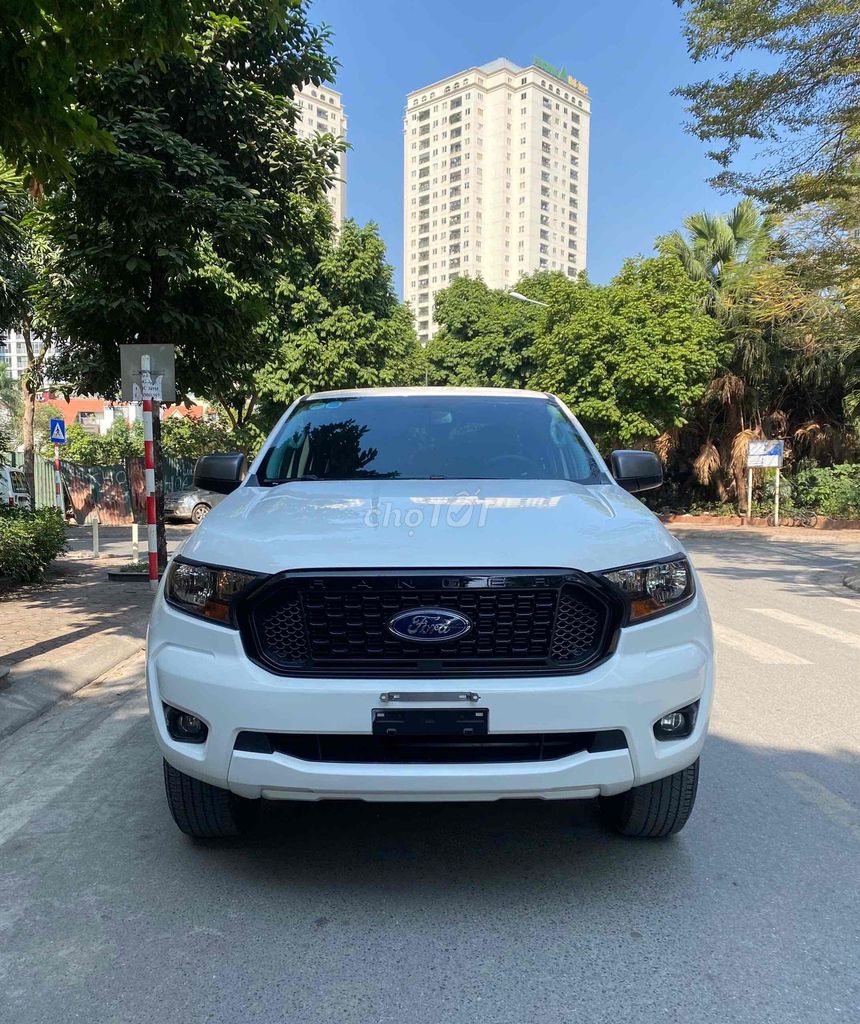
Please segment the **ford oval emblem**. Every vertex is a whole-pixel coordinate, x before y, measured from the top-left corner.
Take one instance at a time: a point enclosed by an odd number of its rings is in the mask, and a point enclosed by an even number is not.
[[[400,639],[422,642],[431,642],[450,641],[461,637],[471,630],[472,624],[468,618],[454,611],[435,608],[419,608],[401,612],[393,616],[388,623],[388,630]]]

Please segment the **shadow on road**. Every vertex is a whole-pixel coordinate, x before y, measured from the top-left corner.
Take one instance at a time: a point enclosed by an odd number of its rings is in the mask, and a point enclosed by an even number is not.
[[[498,1022],[502,1024],[631,1021],[834,1022],[833,1005],[849,1006],[856,977],[857,864],[860,848],[856,785],[859,757],[846,749],[831,756],[803,751],[756,748],[713,736],[706,747],[698,805],[685,832],[667,841],[628,841],[603,831],[590,803],[519,801],[467,804],[274,803],[266,805],[257,834],[223,843],[193,843],[175,828],[163,799],[159,756],[142,718],[64,787],[31,811],[0,852],[10,909],[0,926],[0,993],[5,989],[9,1020],[172,1021],[326,1022]],[[827,971],[810,966],[810,941]]]
[[[845,573],[860,566],[860,539],[855,544],[841,543],[793,543],[789,541],[769,541],[751,534],[739,533],[729,536],[725,533],[689,531],[679,535],[700,574],[730,581],[758,581],[775,583],[788,590],[807,584],[827,581],[840,583]],[[804,586],[804,597],[823,596],[810,589]],[[850,592],[846,589],[845,594],[850,597]]]

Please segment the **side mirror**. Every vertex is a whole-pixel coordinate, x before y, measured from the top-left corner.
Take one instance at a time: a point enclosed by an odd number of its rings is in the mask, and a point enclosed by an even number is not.
[[[619,450],[612,452],[610,459],[612,473],[617,484],[629,492],[636,493],[661,487],[663,480],[662,464],[653,452],[639,450]]]
[[[193,475],[194,486],[222,494],[229,494],[237,488],[244,478],[247,468],[247,461],[244,453],[225,453],[208,455],[200,457],[195,464]]]

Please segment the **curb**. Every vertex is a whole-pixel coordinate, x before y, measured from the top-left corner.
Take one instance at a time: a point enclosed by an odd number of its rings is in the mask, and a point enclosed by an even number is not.
[[[62,699],[89,685],[144,649],[144,640],[140,637],[103,634],[97,642],[87,644],[77,651],[68,650],[58,667],[56,650],[46,652],[17,665],[6,666],[6,677],[0,690],[0,741],[43,714]]]

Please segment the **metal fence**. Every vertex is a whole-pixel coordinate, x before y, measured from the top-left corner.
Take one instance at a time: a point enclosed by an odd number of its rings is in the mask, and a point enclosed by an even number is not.
[[[79,523],[83,523],[91,512],[96,511],[102,525],[124,525],[145,518],[145,499],[143,458],[128,459],[128,466],[85,467],[63,461],[61,467],[65,494]],[[35,459],[35,476],[36,508],[49,507],[55,505],[55,491],[53,463],[37,455]],[[191,486],[194,461],[166,457],[162,464],[165,494],[175,490],[181,490]],[[6,455],[7,464],[15,468],[23,468],[23,454],[13,452]]]
[[[53,463],[36,454],[35,463],[35,486],[36,508],[51,507],[55,505],[55,492]],[[6,464],[22,470],[24,462],[23,453],[14,452],[5,454]]]

